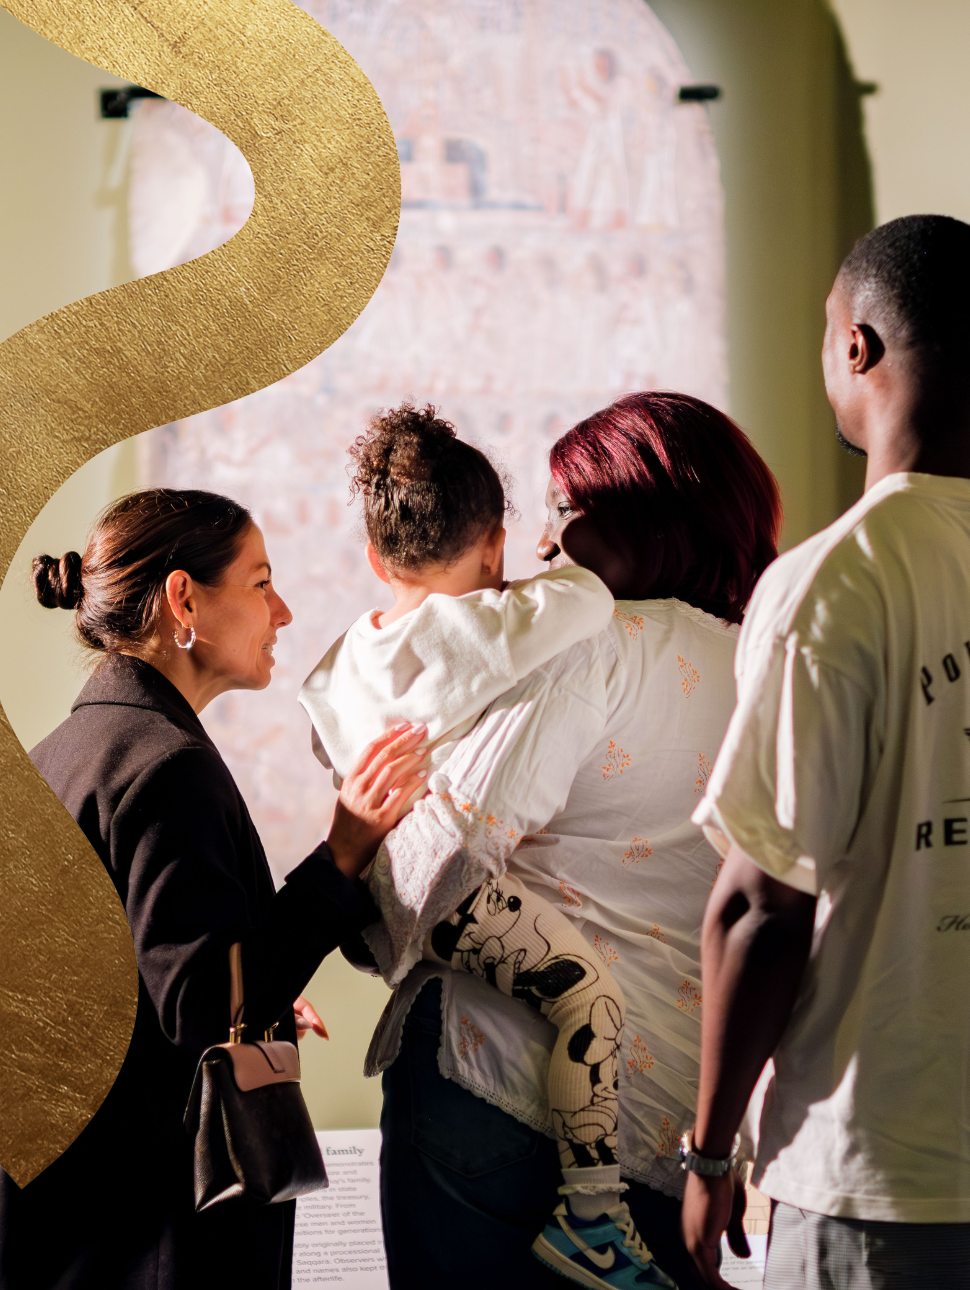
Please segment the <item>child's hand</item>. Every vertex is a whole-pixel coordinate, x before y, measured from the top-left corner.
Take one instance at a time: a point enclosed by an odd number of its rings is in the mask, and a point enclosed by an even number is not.
[[[293,1007],[298,1039],[302,1039],[307,1031],[312,1030],[319,1038],[330,1039],[324,1023],[310,1002],[301,995],[294,1002]]]
[[[428,755],[417,747],[427,735],[427,726],[421,724],[392,730],[372,742],[343,782],[335,811],[328,842],[338,868],[349,877],[357,877],[374,856],[382,840],[402,815],[410,796],[423,786],[428,771],[421,767]]]

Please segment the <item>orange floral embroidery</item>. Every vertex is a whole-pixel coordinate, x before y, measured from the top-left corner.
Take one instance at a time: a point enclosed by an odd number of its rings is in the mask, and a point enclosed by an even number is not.
[[[564,906],[571,908],[581,908],[582,904],[579,892],[573,887],[567,884],[563,881],[559,881],[559,889],[562,896]]]
[[[688,697],[701,679],[699,674],[687,660],[679,655],[677,656],[679,668],[682,676],[682,686],[685,697]]]
[[[523,835],[518,844],[518,849],[525,848],[537,845],[540,835],[547,834],[547,830],[543,829],[532,833]]]
[[[603,777],[606,781],[624,773],[631,763],[631,757],[611,739],[608,746],[605,763],[602,768]]]
[[[652,854],[652,850],[647,839],[633,838],[630,849],[624,853],[623,863],[638,863]]]
[[[712,769],[710,761],[700,752],[698,755],[698,776],[695,782],[695,794],[701,794],[704,790],[710,777]]]
[[[636,1035],[630,1050],[630,1057],[627,1062],[627,1074],[638,1073],[644,1073],[654,1065],[654,1059],[647,1049],[639,1035]]]
[[[472,1023],[467,1015],[462,1015],[460,1023],[460,1036],[458,1048],[459,1059],[466,1060],[472,1055],[485,1043],[485,1035]]]
[[[474,839],[477,845],[482,845],[489,854],[496,853],[504,858],[521,839],[521,833],[496,815],[478,807],[472,800],[454,800],[448,792],[435,791],[434,796],[462,818],[458,825],[466,840]]]
[[[689,980],[685,980],[678,991],[677,1007],[689,1015],[693,1014],[702,1002],[702,996]]]
[[[661,942],[666,943],[665,937],[658,924],[653,926],[652,930],[648,931],[647,935]]]
[[[614,614],[627,632],[631,639],[635,640],[638,636],[644,625],[644,617],[625,613],[615,609]]]
[[[660,1135],[656,1154],[656,1158],[675,1158],[679,1156],[680,1143],[679,1138],[668,1117],[664,1117],[661,1124]]]
[[[599,935],[595,935],[593,943],[595,949],[607,967],[614,963],[619,961],[619,956],[613,947],[606,939]]]
[[[504,830],[505,822],[491,813],[477,812],[474,803],[467,801],[454,804],[458,812],[475,819],[479,823],[484,824],[486,836],[492,837],[497,830]],[[519,836],[517,831],[510,828],[503,835],[509,838],[513,839]],[[449,793],[441,793],[436,794],[446,803],[453,803]]]

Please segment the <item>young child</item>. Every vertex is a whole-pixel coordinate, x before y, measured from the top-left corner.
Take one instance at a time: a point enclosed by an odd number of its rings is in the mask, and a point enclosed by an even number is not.
[[[613,597],[594,573],[574,566],[508,585],[503,582],[506,497],[496,470],[481,452],[456,438],[453,427],[437,418],[432,406],[418,411],[408,404],[374,419],[350,451],[357,467],[353,487],[363,495],[370,567],[394,591],[394,609],[366,613],[335,643],[309,677],[299,696],[314,724],[314,750],[339,784],[370,741],[398,722],[426,723],[431,776],[492,702],[533,670],[569,646],[604,630],[614,610]],[[538,1009],[559,1029],[548,1076],[550,1115],[558,1137],[565,1200],[532,1248],[538,1257],[566,1277],[589,1287],[673,1286],[645,1249],[621,1196],[617,1149],[618,1061],[625,1007],[621,990],[604,967],[591,961],[589,947],[572,921],[508,873],[480,885],[425,940],[424,959],[472,974]],[[569,1251],[594,1249],[584,1268],[559,1250],[565,1238]]]

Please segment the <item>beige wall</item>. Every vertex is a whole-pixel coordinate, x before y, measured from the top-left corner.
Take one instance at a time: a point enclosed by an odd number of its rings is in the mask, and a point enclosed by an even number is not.
[[[125,220],[127,124],[100,120],[96,91],[123,82],[55,47],[0,9],[0,328],[0,340],[62,305],[130,279]],[[59,492],[28,533],[0,590],[0,701],[19,738],[29,748],[66,716],[83,674],[82,654],[71,642],[68,614],[43,611],[33,599],[29,579],[30,556],[41,550],[60,555],[66,549],[83,547],[85,533],[95,514],[113,498],[134,486],[133,445],[118,445],[84,467]]]
[[[876,207],[880,223],[912,213],[942,213],[970,221],[970,98],[967,94],[967,67],[970,60],[970,4],[961,0],[831,0],[841,22],[858,78],[878,84],[878,91],[864,100],[867,135],[874,168]]]
[[[677,41],[696,80],[720,85],[725,96],[709,108],[721,162],[726,204],[728,291],[727,323],[732,414],[750,434],[780,481],[785,509],[784,546],[791,546],[830,522],[861,493],[862,471],[836,445],[833,419],[824,394],[819,361],[825,298],[838,264],[857,236],[871,228],[872,214],[859,106],[836,24],[820,0],[657,0],[652,5]]]
[[[124,155],[128,137],[126,124],[100,120],[96,91],[123,82],[55,47],[0,9],[0,251],[3,289],[0,293],[0,340],[60,306],[129,279],[124,222],[126,208]]]
[[[828,522],[856,493],[859,477],[836,449],[818,367],[824,297],[841,256],[867,222],[868,197],[858,107],[838,28],[819,0],[655,0],[655,10],[680,44],[696,80],[721,84],[727,96],[710,108],[722,163],[727,202],[728,322],[733,412],[752,434],[784,484],[789,544]],[[0,10],[0,273],[0,338],[69,301],[128,278],[123,205],[126,126],[97,119],[94,92],[115,79],[57,50]],[[970,116],[960,77],[970,46],[970,8],[964,0],[833,0],[845,27],[857,77],[880,82],[880,93],[863,100],[874,160],[878,216],[932,208],[970,219],[970,169],[965,162]],[[71,642],[69,615],[41,610],[29,592],[29,556],[79,547],[97,510],[133,484],[131,446],[121,446],[92,461],[60,490],[35,523],[0,590],[0,700],[24,744],[31,746],[66,715],[83,673],[83,656]],[[307,990],[331,1027],[330,1044],[310,1038],[303,1045],[306,1093],[319,1127],[353,1127],[377,1123],[379,1084],[358,1075],[370,1030],[387,994],[381,983],[356,974],[335,954]]]

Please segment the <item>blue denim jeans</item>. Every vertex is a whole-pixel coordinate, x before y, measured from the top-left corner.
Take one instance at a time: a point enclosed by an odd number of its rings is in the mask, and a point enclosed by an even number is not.
[[[383,1076],[381,1202],[391,1290],[542,1290],[562,1290],[565,1281],[542,1266],[531,1254],[531,1245],[559,1201],[560,1174],[557,1143],[440,1075],[437,1060],[441,1031],[441,982],[434,980],[424,987],[407,1018],[400,1055]],[[635,1182],[624,1197],[658,1264],[677,1280],[681,1290],[702,1290],[694,1267],[679,1237],[679,1202]]]

